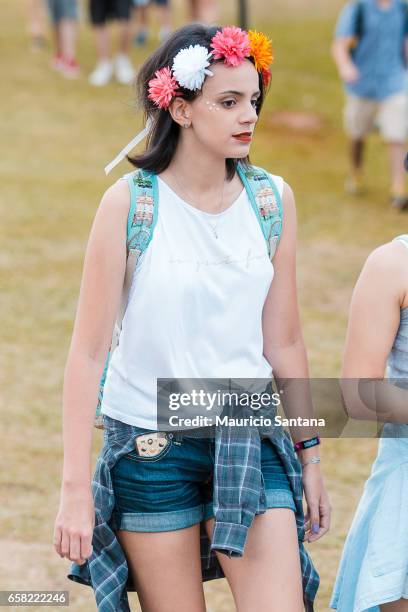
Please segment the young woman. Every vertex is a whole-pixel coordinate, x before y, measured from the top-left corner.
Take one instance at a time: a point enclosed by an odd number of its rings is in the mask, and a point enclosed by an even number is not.
[[[99,610],[128,610],[125,584],[133,583],[144,611],[205,611],[202,580],[226,575],[238,610],[257,609],[280,612],[312,610],[319,579],[303,547],[304,523],[301,498],[303,487],[308,507],[305,530],[310,543],[320,538],[329,528],[329,507],[320,470],[317,448],[302,446],[302,432],[295,437],[304,474],[292,446],[273,444],[267,436],[261,440],[259,468],[253,457],[260,435],[237,456],[236,444],[218,444],[214,439],[160,435],[162,449],[150,456],[143,455],[143,435],[157,433],[156,378],[271,378],[272,370],[279,379],[308,378],[307,359],[298,316],[295,270],[296,220],[293,192],[281,177],[271,177],[283,201],[283,229],[272,265],[261,228],[238,172],[239,163],[248,163],[249,149],[269,80],[272,57],[270,42],[264,35],[231,27],[220,28],[191,25],[174,32],[146,62],[138,75],[138,93],[150,125],[147,150],[132,163],[156,175],[160,205],[153,238],[137,263],[120,338],[109,367],[102,404],[106,439],[90,491],[90,454],[94,409],[100,380],[120,300],[126,261],[126,230],[130,201],[128,183],[120,180],[107,191],[97,212],[88,245],[77,315],[64,379],[64,460],[61,501],[55,527],[56,552],[76,562],[70,577],[93,586]],[[265,504],[264,511],[257,512],[252,524],[237,524],[249,509],[244,502],[253,491]],[[212,575],[203,550],[203,526],[205,538],[217,537],[216,568]],[[250,471],[258,485],[244,485]]]
[[[353,294],[343,368],[345,404],[351,416],[364,419],[377,419],[384,422],[377,457],[374,463],[346,541],[334,590],[331,606],[340,612],[408,612],[408,427],[407,423],[408,389],[408,235],[403,235],[374,251],[367,260]],[[388,359],[388,380],[383,380]]]

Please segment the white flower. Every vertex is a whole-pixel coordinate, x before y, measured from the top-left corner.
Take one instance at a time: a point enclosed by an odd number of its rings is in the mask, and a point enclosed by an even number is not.
[[[197,44],[193,46],[191,45],[187,48],[180,50],[174,58],[172,69],[173,75],[181,86],[194,91],[201,89],[206,75],[213,76],[213,73],[206,67],[210,65],[209,59],[212,57],[212,53],[205,47]]]

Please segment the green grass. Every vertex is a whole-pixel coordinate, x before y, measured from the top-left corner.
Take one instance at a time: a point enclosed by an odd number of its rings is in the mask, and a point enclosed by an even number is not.
[[[61,393],[63,373],[75,313],[84,251],[93,216],[104,189],[126,170],[125,163],[107,179],[102,168],[141,126],[134,109],[131,90],[112,84],[102,90],[92,89],[83,78],[76,82],[65,81],[48,69],[48,53],[30,54],[24,30],[24,2],[13,0],[2,0],[1,70],[3,89],[1,108],[3,120],[2,154],[0,158],[1,196],[2,343],[5,348],[1,361],[3,467],[0,477],[0,588],[70,588],[73,611],[94,609],[92,591],[67,582],[64,577],[68,564],[56,557],[51,545],[53,525],[58,503],[61,462]],[[271,11],[258,1],[252,3],[253,25],[273,35],[276,58],[272,89],[264,107],[251,160],[282,176],[292,185],[297,199],[299,226],[298,280],[301,311],[313,375],[320,377],[338,376],[349,301],[354,282],[369,251],[404,230],[408,218],[391,212],[388,203],[388,183],[385,153],[376,135],[371,139],[367,154],[368,194],[356,201],[344,195],[343,184],[347,168],[345,152],[346,141],[341,128],[342,94],[328,51],[338,2],[313,2],[313,10],[302,0],[277,1]],[[324,468],[334,510],[332,531],[321,541],[310,548],[322,579],[317,611],[326,610],[344,537],[377,446],[373,440],[337,440],[324,442]],[[205,585],[209,610],[233,611],[233,604],[224,580]],[[95,57],[90,30],[82,25],[78,56],[86,74],[92,69]],[[280,111],[305,112],[317,121],[315,128],[301,130],[279,123]],[[224,22],[231,13],[233,2],[224,5]],[[136,64],[142,61],[141,51],[133,53]],[[94,450],[96,454],[101,434],[96,432]],[[181,20],[181,5],[177,3],[177,18]]]

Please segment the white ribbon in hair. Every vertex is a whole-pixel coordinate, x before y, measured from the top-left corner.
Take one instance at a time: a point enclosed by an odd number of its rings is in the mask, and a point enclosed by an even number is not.
[[[149,116],[146,123],[145,128],[136,135],[120,152],[105,168],[106,175],[110,173],[111,170],[123,160],[130,151],[146,137],[153,123]]]

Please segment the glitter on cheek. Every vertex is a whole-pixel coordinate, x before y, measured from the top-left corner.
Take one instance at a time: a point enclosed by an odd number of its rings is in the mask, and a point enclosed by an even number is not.
[[[215,103],[211,103],[208,101],[205,102],[207,106],[209,111],[210,111],[214,110],[219,111],[220,109],[219,105]]]

